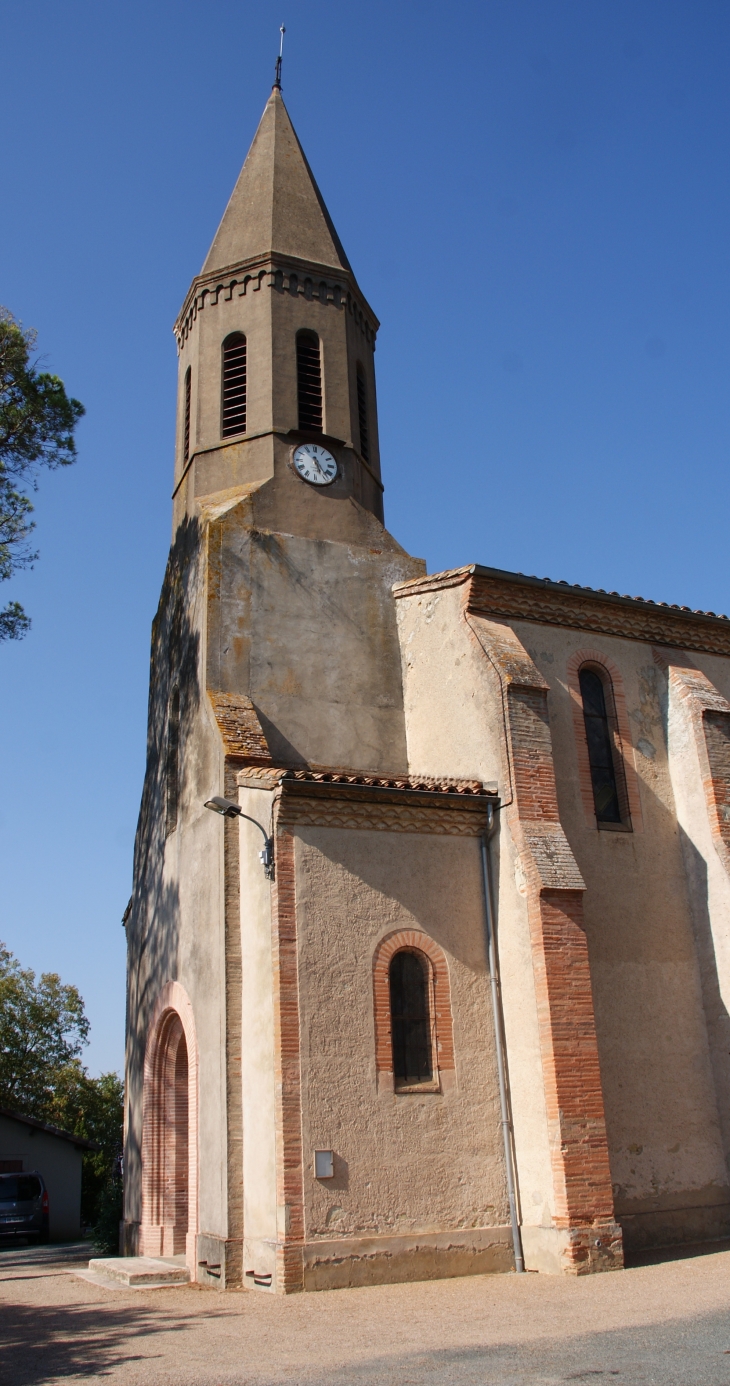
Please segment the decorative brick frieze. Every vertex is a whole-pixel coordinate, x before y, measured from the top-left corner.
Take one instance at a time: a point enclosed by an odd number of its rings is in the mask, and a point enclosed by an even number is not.
[[[198,1054],[193,1012],[189,998],[180,983],[170,982],[160,991],[149,1023],[144,1065],[142,1154],[142,1218],[139,1233],[139,1252],[143,1255],[174,1255],[184,1251],[194,1278],[196,1269],[196,1240],[198,1227]]]
[[[374,345],[379,323],[372,313],[367,310],[345,277],[331,276],[320,267],[304,262],[278,258],[274,261],[244,263],[206,280],[200,278],[195,280],[174,329],[179,352],[182,348],[200,312],[206,307],[216,307],[221,303],[267,288],[274,292],[318,302],[349,314],[369,344]]]
[[[429,805],[421,806],[405,804],[348,802],[343,800],[323,801],[286,798],[282,803],[281,820],[290,824],[390,832],[424,833],[459,836],[477,836],[484,832],[486,825],[486,813],[462,812],[453,808],[445,809]]]
[[[373,981],[376,1071],[378,1075],[393,1075],[393,1064],[389,978],[390,963],[394,955],[402,949],[416,950],[426,958],[429,974],[429,1000],[431,1016],[432,1047],[438,1072],[453,1071],[455,1067],[450,987],[447,961],[442,949],[426,934],[416,929],[397,930],[387,935],[379,943],[373,956]]]
[[[519,620],[558,626],[720,655],[730,655],[730,619],[713,613],[626,596],[469,564],[460,569],[413,579],[392,589],[396,598],[432,593],[461,583],[466,586],[465,605],[471,613],[511,621]]]
[[[612,731],[615,749],[620,759],[626,788],[627,805],[633,831],[643,831],[643,819],[638,779],[622,674],[615,662],[599,649],[586,647],[573,653],[567,663],[566,678],[570,695],[577,756],[581,799],[587,821],[593,828],[597,826],[592,782],[579,677],[580,670],[586,665],[596,665],[605,670],[610,679],[613,704]]]

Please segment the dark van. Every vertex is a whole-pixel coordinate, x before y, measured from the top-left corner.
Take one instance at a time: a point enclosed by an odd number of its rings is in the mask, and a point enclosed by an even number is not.
[[[0,1238],[12,1235],[34,1236],[41,1242],[47,1242],[49,1237],[49,1198],[42,1176],[36,1171],[27,1173],[0,1174]]]

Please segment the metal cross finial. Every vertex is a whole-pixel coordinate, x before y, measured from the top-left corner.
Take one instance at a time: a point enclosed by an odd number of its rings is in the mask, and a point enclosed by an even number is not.
[[[283,45],[284,35],[286,31],[283,23],[280,27],[280,51],[276,61],[275,77],[274,88],[281,90],[281,74],[283,51]]]

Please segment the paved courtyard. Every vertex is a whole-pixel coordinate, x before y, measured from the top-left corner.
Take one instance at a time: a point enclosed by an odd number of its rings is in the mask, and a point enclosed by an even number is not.
[[[0,1381],[18,1386],[74,1380],[169,1386],[276,1386],[280,1383],[373,1386],[552,1386],[556,1383],[579,1382],[623,1386],[730,1386],[730,1249],[582,1279],[524,1276],[492,1276],[276,1298],[260,1292],[224,1293],[192,1287],[151,1291],[107,1290],[68,1273],[87,1262],[88,1247],[0,1249]]]

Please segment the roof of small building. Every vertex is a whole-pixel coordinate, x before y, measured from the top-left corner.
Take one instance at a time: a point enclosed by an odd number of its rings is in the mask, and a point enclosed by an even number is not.
[[[0,1116],[14,1121],[71,1143],[80,1148],[97,1151],[99,1148],[98,1144],[89,1140],[65,1131],[52,1125],[10,1109],[0,1107]]]

